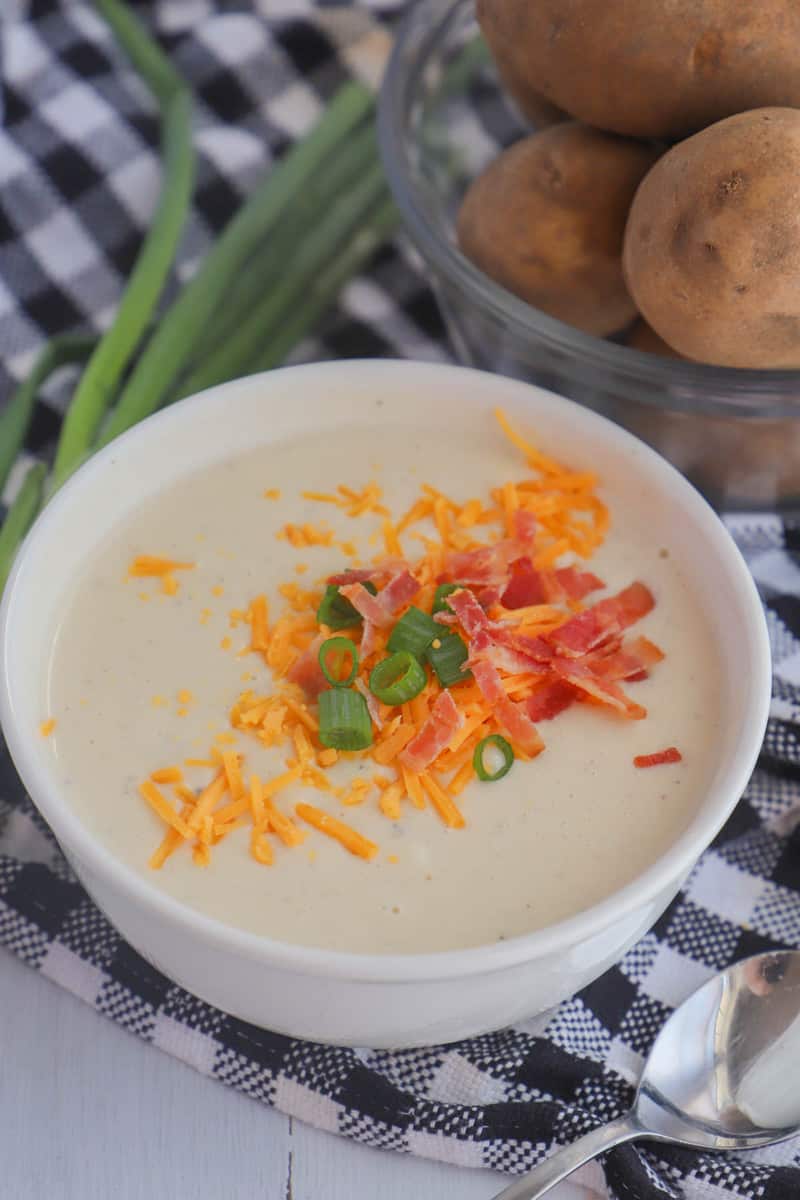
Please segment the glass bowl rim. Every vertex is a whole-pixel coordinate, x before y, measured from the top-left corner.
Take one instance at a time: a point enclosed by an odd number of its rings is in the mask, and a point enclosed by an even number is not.
[[[434,216],[421,189],[415,185],[406,136],[410,100],[427,64],[445,40],[453,23],[472,0],[418,0],[399,24],[381,87],[378,105],[378,136],[385,175],[411,240],[427,262],[477,308],[522,340],[534,337],[558,353],[581,360],[584,370],[625,374],[645,389],[637,399],[645,405],[715,415],[767,420],[800,418],[800,370],[732,368],[660,357],[585,333],[531,306],[491,280],[438,231]],[[425,39],[417,47],[419,27],[426,29]],[[647,387],[657,388],[663,395],[648,395]],[[405,69],[410,54],[413,69]]]

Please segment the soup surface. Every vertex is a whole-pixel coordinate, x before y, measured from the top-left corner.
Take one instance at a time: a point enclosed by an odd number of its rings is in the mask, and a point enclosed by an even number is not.
[[[336,545],[297,548],[280,533],[287,523],[326,522],[338,540],[353,541],[367,562],[380,548],[381,514],[355,516],[300,496],[305,488],[331,494],[343,480],[358,489],[375,480],[392,515],[403,513],[427,481],[462,502],[521,475],[519,453],[499,434],[489,437],[455,429],[447,445],[412,433],[396,443],[377,425],[268,445],[184,479],[145,503],[86,564],[55,635],[42,709],[57,722],[50,740],[67,796],[82,820],[115,856],[179,901],[232,925],[284,941],[358,952],[424,952],[473,946],[529,932],[585,909],[633,879],[658,858],[690,823],[714,770],[720,670],[711,629],[666,545],[654,542],[643,514],[610,501],[612,528],[588,566],[607,584],[588,604],[642,579],[657,602],[636,628],[666,653],[647,678],[624,687],[649,712],[645,720],[626,720],[603,707],[580,703],[539,726],[547,749],[532,761],[518,761],[498,783],[471,782],[458,799],[467,827],[447,829],[430,805],[421,811],[404,802],[400,820],[387,819],[373,794],[356,807],[345,807],[338,796],[294,782],[275,798],[287,813],[306,800],[348,823],[380,847],[372,861],[363,861],[314,829],[296,849],[276,844],[272,866],[261,865],[250,855],[247,829],[237,830],[213,847],[209,866],[198,866],[183,846],[157,871],[147,865],[165,827],[139,795],[139,785],[155,768],[207,757],[209,745],[221,734],[220,747],[242,752],[242,773],[268,780],[285,771],[286,751],[230,731],[228,712],[244,688],[266,694],[273,684],[261,654],[246,653],[251,629],[231,623],[229,614],[265,592],[273,615],[286,606],[278,587],[290,580],[305,588],[353,564]],[[148,553],[195,564],[177,574],[179,590],[168,596],[157,579],[128,577],[131,560]],[[337,784],[375,775],[376,763],[353,756],[330,770]],[[680,748],[682,762],[636,769],[632,759],[670,746]],[[208,784],[208,768],[184,766],[184,782],[197,789]],[[422,545],[405,535],[404,548],[411,559]]]

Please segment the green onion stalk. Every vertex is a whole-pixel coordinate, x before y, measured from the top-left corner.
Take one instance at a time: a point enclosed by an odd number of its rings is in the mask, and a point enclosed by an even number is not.
[[[275,282],[227,341],[205,359],[183,382],[179,392],[180,396],[190,395],[230,379],[241,373],[269,338],[269,330],[278,326],[292,309],[303,305],[306,293],[316,276],[334,257],[339,247],[355,237],[364,219],[384,193],[385,183],[380,167],[376,164],[357,185],[343,194],[332,204],[328,213],[296,249],[291,271]]]
[[[0,416],[0,491],[4,487],[15,460],[24,443],[34,410],[37,396],[44,383],[61,368],[67,365],[83,363],[88,359],[96,345],[96,338],[82,334],[69,334],[56,337],[46,344],[41,351],[28,375],[19,386]]]
[[[138,361],[102,431],[97,444],[104,445],[160,407],[172,391],[175,381],[191,358],[215,310],[223,302],[256,248],[325,164],[328,154],[358,127],[374,106],[370,91],[359,84],[348,84],[340,90],[315,128],[265,178],[214,244],[197,272],[170,307]]]
[[[118,0],[93,0],[159,104],[161,115],[161,139],[164,164],[163,179],[157,208],[111,327],[102,337],[83,374],[64,421],[54,463],[51,489],[56,489],[73,473],[89,452],[103,418],[116,393],[117,386],[152,317],[156,305],[173,264],[191,197],[195,159],[191,134],[191,96],[182,79],[130,11]]]

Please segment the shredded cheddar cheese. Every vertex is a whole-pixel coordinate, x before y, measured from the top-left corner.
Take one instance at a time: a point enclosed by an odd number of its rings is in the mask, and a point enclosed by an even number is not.
[[[39,730],[41,736],[47,738],[53,733],[56,727],[56,719],[52,717],[44,720],[40,723]]]

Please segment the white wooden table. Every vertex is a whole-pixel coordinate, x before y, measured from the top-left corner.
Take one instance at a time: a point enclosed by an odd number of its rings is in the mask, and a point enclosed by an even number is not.
[[[505,1181],[495,1173],[468,1171],[362,1147],[300,1124],[205,1077],[118,1028],[8,954],[0,950],[0,1196],[12,1200],[322,1200],[489,1200]],[[553,1200],[594,1200],[595,1192],[565,1183],[551,1193]],[[599,1181],[599,1168],[588,1168],[588,1180]]]

